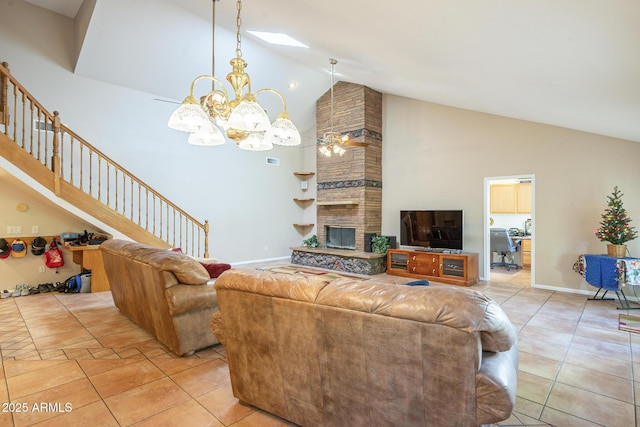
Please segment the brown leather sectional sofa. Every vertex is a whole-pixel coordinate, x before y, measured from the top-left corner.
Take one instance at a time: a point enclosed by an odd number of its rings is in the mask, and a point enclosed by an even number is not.
[[[479,292],[466,288],[451,286],[414,287],[380,282],[375,279],[357,280],[343,277],[328,283],[321,278],[235,269],[223,273],[215,284],[220,310],[212,319],[211,326],[226,347],[234,395],[242,402],[252,405],[303,426],[468,426],[494,423],[510,418],[515,402],[518,357],[517,332],[499,305]]]
[[[100,247],[115,305],[124,314],[155,337],[162,343],[178,355],[189,355],[195,351],[219,343],[218,339],[212,334],[209,324],[211,317],[218,309],[217,296],[210,275],[199,261],[185,254],[157,248],[125,240],[114,239],[103,242]],[[208,262],[216,262],[212,258]]]

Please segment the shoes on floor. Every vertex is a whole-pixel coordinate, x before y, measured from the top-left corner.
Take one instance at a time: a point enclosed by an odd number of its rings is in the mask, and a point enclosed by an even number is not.
[[[16,285],[15,289],[12,293],[12,297],[26,296],[30,294],[29,287],[27,284],[18,284],[20,285]]]
[[[2,290],[4,291],[0,294],[0,298],[3,299],[7,298],[12,297],[12,292],[7,290]]]
[[[50,292],[56,288],[50,283],[44,283],[39,285],[38,286],[37,288],[41,294],[42,293]]]

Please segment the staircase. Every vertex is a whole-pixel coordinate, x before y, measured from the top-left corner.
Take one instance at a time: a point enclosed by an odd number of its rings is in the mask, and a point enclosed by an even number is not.
[[[135,241],[157,247],[180,247],[184,252],[197,257],[208,257],[208,239],[209,225],[207,220],[201,223],[61,123],[58,112],[49,113],[11,74],[5,61],[0,66],[0,155],[12,163],[58,197]]]

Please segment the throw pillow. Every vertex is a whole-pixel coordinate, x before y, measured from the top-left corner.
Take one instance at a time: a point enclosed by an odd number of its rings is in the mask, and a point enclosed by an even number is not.
[[[205,269],[206,269],[210,276],[210,278],[216,278],[220,276],[223,272],[231,268],[231,264],[221,263],[201,263]]]

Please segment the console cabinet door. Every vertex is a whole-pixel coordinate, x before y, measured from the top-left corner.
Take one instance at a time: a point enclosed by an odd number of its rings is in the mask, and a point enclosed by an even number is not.
[[[409,257],[408,267],[410,273],[432,276],[439,276],[439,255],[435,254],[424,253],[420,253],[412,252]]]
[[[441,277],[449,277],[459,279],[467,279],[467,257],[460,257],[453,255],[444,255],[441,257],[440,274]]]
[[[397,273],[405,273],[409,271],[408,265],[409,263],[410,253],[403,251],[394,250],[390,249],[387,254],[387,270],[390,274]]]

